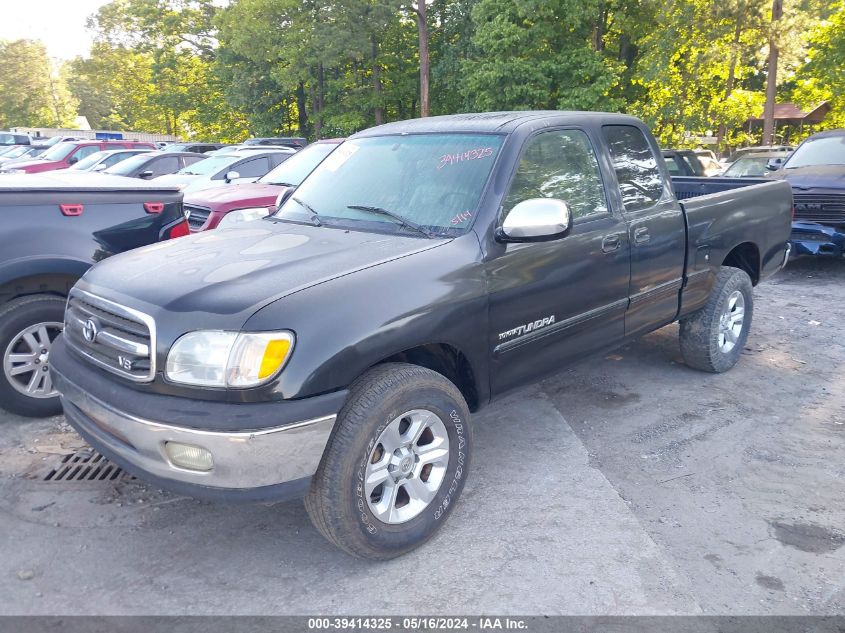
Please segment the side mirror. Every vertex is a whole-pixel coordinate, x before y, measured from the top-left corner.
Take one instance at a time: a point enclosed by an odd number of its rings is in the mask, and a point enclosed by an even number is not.
[[[79,158],[77,156],[73,156],[69,158],[68,163],[69,165],[73,165],[79,162]]]
[[[775,158],[770,158],[767,163],[766,169],[770,171],[775,171],[780,169],[785,160],[783,157],[777,157]]]
[[[571,213],[567,203],[559,199],[547,198],[535,198],[523,201],[514,206],[505,219],[501,228],[496,230],[496,240],[504,242],[534,242],[554,240],[564,236],[571,227]]]
[[[294,193],[295,189],[294,187],[287,187],[277,196],[275,206],[276,210],[278,210],[290,196]]]
[[[149,179],[153,177],[153,171],[151,170],[146,170],[139,173],[138,177],[142,179]]]
[[[97,172],[104,171],[107,167],[108,166],[104,163],[99,163],[93,167],[91,171]]]
[[[225,179],[227,183],[232,181],[233,180],[240,178],[240,176],[239,172],[233,170],[228,172],[225,175]]]

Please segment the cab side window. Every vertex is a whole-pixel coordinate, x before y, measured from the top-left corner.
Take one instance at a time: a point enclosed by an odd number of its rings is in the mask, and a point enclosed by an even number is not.
[[[658,166],[658,162],[642,130],[634,126],[624,125],[610,125],[602,127],[607,142],[621,192],[625,211],[634,211],[655,205],[662,197],[664,190],[664,182]]]
[[[73,155],[73,162],[77,162],[90,155],[97,152],[101,151],[100,147],[95,145],[90,146],[84,146],[79,148]]]
[[[246,161],[232,168],[235,171],[243,178],[254,177],[258,177],[262,176],[268,172],[270,167],[267,157],[263,157],[254,160]]]
[[[153,171],[153,177],[174,173],[178,171],[180,163],[178,157],[163,156],[154,161],[152,165],[151,165],[146,168]]]
[[[524,150],[517,170],[503,204],[503,219],[517,203],[534,198],[552,198],[562,200],[568,204],[574,220],[581,218],[609,213],[604,189],[595,153],[587,136],[583,131],[571,129],[544,132],[531,139]]]

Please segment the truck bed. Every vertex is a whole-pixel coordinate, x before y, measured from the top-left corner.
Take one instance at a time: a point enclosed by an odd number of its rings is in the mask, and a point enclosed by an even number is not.
[[[153,243],[179,234],[185,221],[182,209],[182,194],[177,188],[140,180],[100,174],[56,173],[17,175],[0,175],[0,216],[3,222],[3,234],[0,238],[0,296],[5,285],[33,275],[60,274],[76,279],[93,264],[113,254]]]
[[[783,264],[783,243],[788,241],[791,230],[792,210],[791,188],[787,182],[758,179],[739,179],[721,178],[711,183],[712,178],[683,178],[680,186],[687,195],[680,202],[684,210],[688,227],[686,281],[682,312],[696,309],[706,301],[710,284],[707,277],[713,274],[713,263],[724,260],[724,249],[738,243],[767,245],[769,249],[748,256],[755,258],[760,277],[754,283],[776,272]],[[673,186],[678,187],[677,179],[673,178]],[[702,193],[706,189],[713,193]]]

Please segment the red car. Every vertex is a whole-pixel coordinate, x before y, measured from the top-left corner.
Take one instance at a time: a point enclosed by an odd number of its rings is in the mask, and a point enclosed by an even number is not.
[[[56,144],[33,160],[13,163],[4,169],[0,169],[0,173],[34,173],[66,169],[92,154],[103,150],[149,148],[156,149],[154,143],[134,141],[119,141],[87,140],[85,141],[61,142]]]
[[[318,141],[309,145],[253,183],[239,184],[208,189],[187,194],[184,199],[184,208],[192,232],[204,231],[219,227],[223,228],[266,216],[275,211],[279,197],[291,189],[297,187],[344,139],[328,139]]]

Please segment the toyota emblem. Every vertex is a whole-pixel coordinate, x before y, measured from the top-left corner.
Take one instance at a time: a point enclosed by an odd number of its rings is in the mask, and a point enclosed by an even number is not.
[[[85,340],[90,343],[94,343],[96,339],[99,332],[97,321],[93,318],[89,318],[83,326],[82,333]]]

